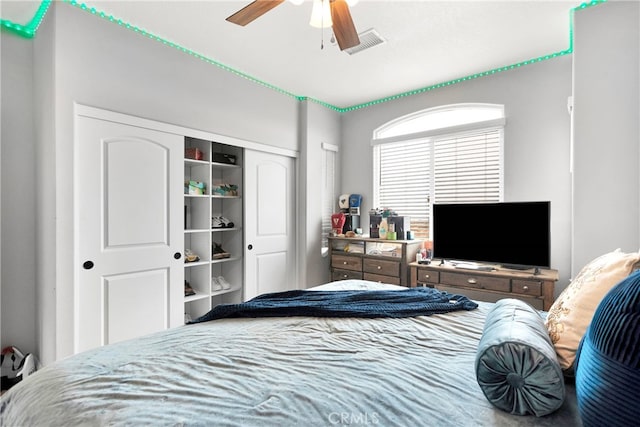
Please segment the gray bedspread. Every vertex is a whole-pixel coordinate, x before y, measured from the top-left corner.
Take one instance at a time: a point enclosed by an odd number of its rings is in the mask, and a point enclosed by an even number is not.
[[[568,397],[561,409],[547,417],[514,416],[494,408],[485,398],[476,381],[474,370],[475,354],[490,303],[479,303],[478,309],[410,318],[324,318],[306,317],[226,319],[181,327],[85,352],[47,366],[13,388],[2,397],[0,425],[5,426],[326,426],[360,425],[402,426],[580,426],[573,387],[569,386]],[[349,284],[329,284],[321,289],[341,289]],[[351,286],[376,287],[368,282],[351,282]]]

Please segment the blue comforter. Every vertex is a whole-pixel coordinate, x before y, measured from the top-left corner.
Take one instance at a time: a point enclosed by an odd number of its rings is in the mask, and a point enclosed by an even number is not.
[[[206,314],[189,323],[197,323],[225,318],[252,317],[277,317],[300,316],[331,317],[393,318],[423,316],[460,310],[474,310],[478,305],[465,296],[452,294],[431,288],[421,287],[398,290],[345,290],[331,291],[297,290],[264,294],[243,303],[218,305]]]

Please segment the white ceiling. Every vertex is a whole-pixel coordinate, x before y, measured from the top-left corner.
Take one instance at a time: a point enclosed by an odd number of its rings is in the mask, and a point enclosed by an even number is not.
[[[342,108],[426,87],[566,50],[569,46],[571,9],[580,5],[577,1],[504,0],[500,1],[450,1],[362,0],[350,9],[358,33],[374,28],[387,42],[352,55],[343,52],[332,42],[330,29],[321,30],[310,26],[311,1],[297,6],[286,1],[245,27],[226,22],[225,18],[252,0],[220,1],[103,1],[85,0],[85,4],[189,49],[271,85],[299,96],[307,96]],[[27,0],[16,2],[1,0],[0,17],[19,23],[26,23],[32,16],[40,2]]]

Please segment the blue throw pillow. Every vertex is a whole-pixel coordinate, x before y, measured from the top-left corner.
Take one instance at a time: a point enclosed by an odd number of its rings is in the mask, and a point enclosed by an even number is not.
[[[575,369],[576,394],[580,416],[585,427],[594,426],[624,426],[637,425],[640,421],[640,405],[637,400],[640,393],[640,271],[636,271],[620,282],[606,294],[596,309],[591,323],[581,342],[577,353]]]
[[[565,397],[564,377],[547,329],[541,316],[534,308],[525,302],[514,299],[502,299],[497,302],[486,317],[483,333],[479,343],[475,361],[476,375],[478,383],[488,401],[498,408],[511,414],[544,416],[553,412],[562,407]]]

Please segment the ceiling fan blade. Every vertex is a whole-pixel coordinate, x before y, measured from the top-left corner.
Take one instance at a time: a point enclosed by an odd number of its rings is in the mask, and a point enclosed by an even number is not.
[[[360,41],[350,13],[349,7],[345,0],[330,0],[331,12],[331,16],[333,23],[333,31],[341,51],[342,50],[356,46],[360,44]]]
[[[230,16],[225,19],[228,21],[239,25],[244,26],[256,19],[275,7],[284,2],[284,0],[254,0],[254,1]]]

